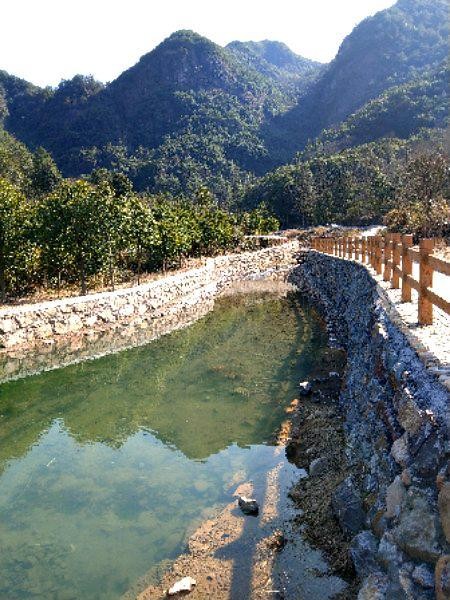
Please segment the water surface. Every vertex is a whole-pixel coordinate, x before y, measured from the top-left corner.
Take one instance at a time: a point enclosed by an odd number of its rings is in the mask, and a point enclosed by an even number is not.
[[[180,553],[194,524],[211,510],[230,501],[237,484],[258,476],[277,461],[271,441],[284,415],[284,409],[296,395],[298,381],[307,378],[326,353],[326,334],[312,308],[295,293],[282,297],[267,293],[240,295],[220,300],[212,313],[186,329],[172,333],[145,346],[0,385],[0,598],[13,599],[97,600],[118,598],[149,570]]]

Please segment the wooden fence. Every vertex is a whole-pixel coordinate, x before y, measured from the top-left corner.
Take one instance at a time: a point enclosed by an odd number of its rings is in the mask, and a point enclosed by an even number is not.
[[[413,248],[413,235],[387,234],[383,236],[377,236],[357,238],[351,237],[317,237],[312,239],[312,248],[317,251],[342,258],[353,259],[369,265],[379,274],[383,276],[383,280],[391,283],[391,287],[395,289],[401,288],[401,301],[406,302],[411,302],[411,294],[412,288],[418,292],[418,321],[420,325],[429,325],[433,323],[433,305],[450,315],[450,303],[432,291],[434,270],[450,277],[450,262],[445,261],[433,255],[434,245],[434,239],[421,239],[418,251]],[[413,263],[419,263],[419,280],[412,278]]]

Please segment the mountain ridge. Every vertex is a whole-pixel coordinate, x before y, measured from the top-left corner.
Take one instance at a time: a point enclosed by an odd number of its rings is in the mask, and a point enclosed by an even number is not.
[[[449,99],[440,86],[430,88],[426,80],[427,74],[438,68],[448,50],[445,2],[441,0],[399,0],[396,5],[362,21],[343,41],[334,60],[326,66],[298,56],[283,43],[270,40],[255,42],[231,42],[225,48],[188,29],[175,32],[107,85],[80,74],[54,88],[40,88],[0,70],[0,118],[9,132],[32,149],[42,146],[51,152],[65,176],[79,176],[101,166],[126,172],[140,189],[188,194],[201,184],[209,184],[221,200],[228,200],[253,178],[289,161],[311,141],[340,126],[352,129],[354,137],[340,140],[346,146],[391,134],[385,104],[389,105],[389,118],[394,126],[400,115],[402,90],[394,91],[399,87],[418,81],[416,88],[407,90],[408,121],[392,133],[400,136],[416,132],[420,126],[442,126],[442,114],[434,119],[434,111],[445,111]],[[434,88],[444,94],[431,109],[428,120],[420,115],[421,106],[428,110],[428,99]],[[360,133],[373,125],[373,132]]]

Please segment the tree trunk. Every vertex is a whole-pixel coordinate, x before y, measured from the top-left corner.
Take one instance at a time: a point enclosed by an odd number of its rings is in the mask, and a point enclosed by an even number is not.
[[[81,295],[86,295],[87,291],[86,280],[85,268],[84,259],[83,257],[80,257],[80,271],[81,291]]]
[[[141,267],[141,247],[139,243],[138,245],[137,268],[137,274],[138,276],[137,281],[138,285],[140,285]]]
[[[6,270],[5,260],[4,256],[3,251],[0,251],[0,302],[2,303],[6,303],[6,281],[5,268]]]

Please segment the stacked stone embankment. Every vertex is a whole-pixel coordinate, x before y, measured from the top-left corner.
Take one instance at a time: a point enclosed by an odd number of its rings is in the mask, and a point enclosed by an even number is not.
[[[173,274],[165,278],[138,286],[119,290],[19,306],[4,307],[0,309],[0,348],[7,349],[30,346],[58,338],[113,328],[120,324],[132,323],[144,327],[156,319],[172,313],[182,313],[195,305],[212,298],[231,282],[256,277],[262,277],[293,266],[298,249],[298,243],[294,241],[256,251],[233,254],[207,259],[204,266]]]
[[[352,538],[351,554],[361,583],[359,600],[450,598],[450,533],[449,392],[426,367],[401,331],[392,322],[385,296],[365,267],[353,262],[311,251],[291,274],[291,280],[314,297],[326,316],[332,336],[346,349],[348,362],[340,403],[345,416],[347,458],[353,475],[340,484],[334,496],[333,507],[342,526]]]

